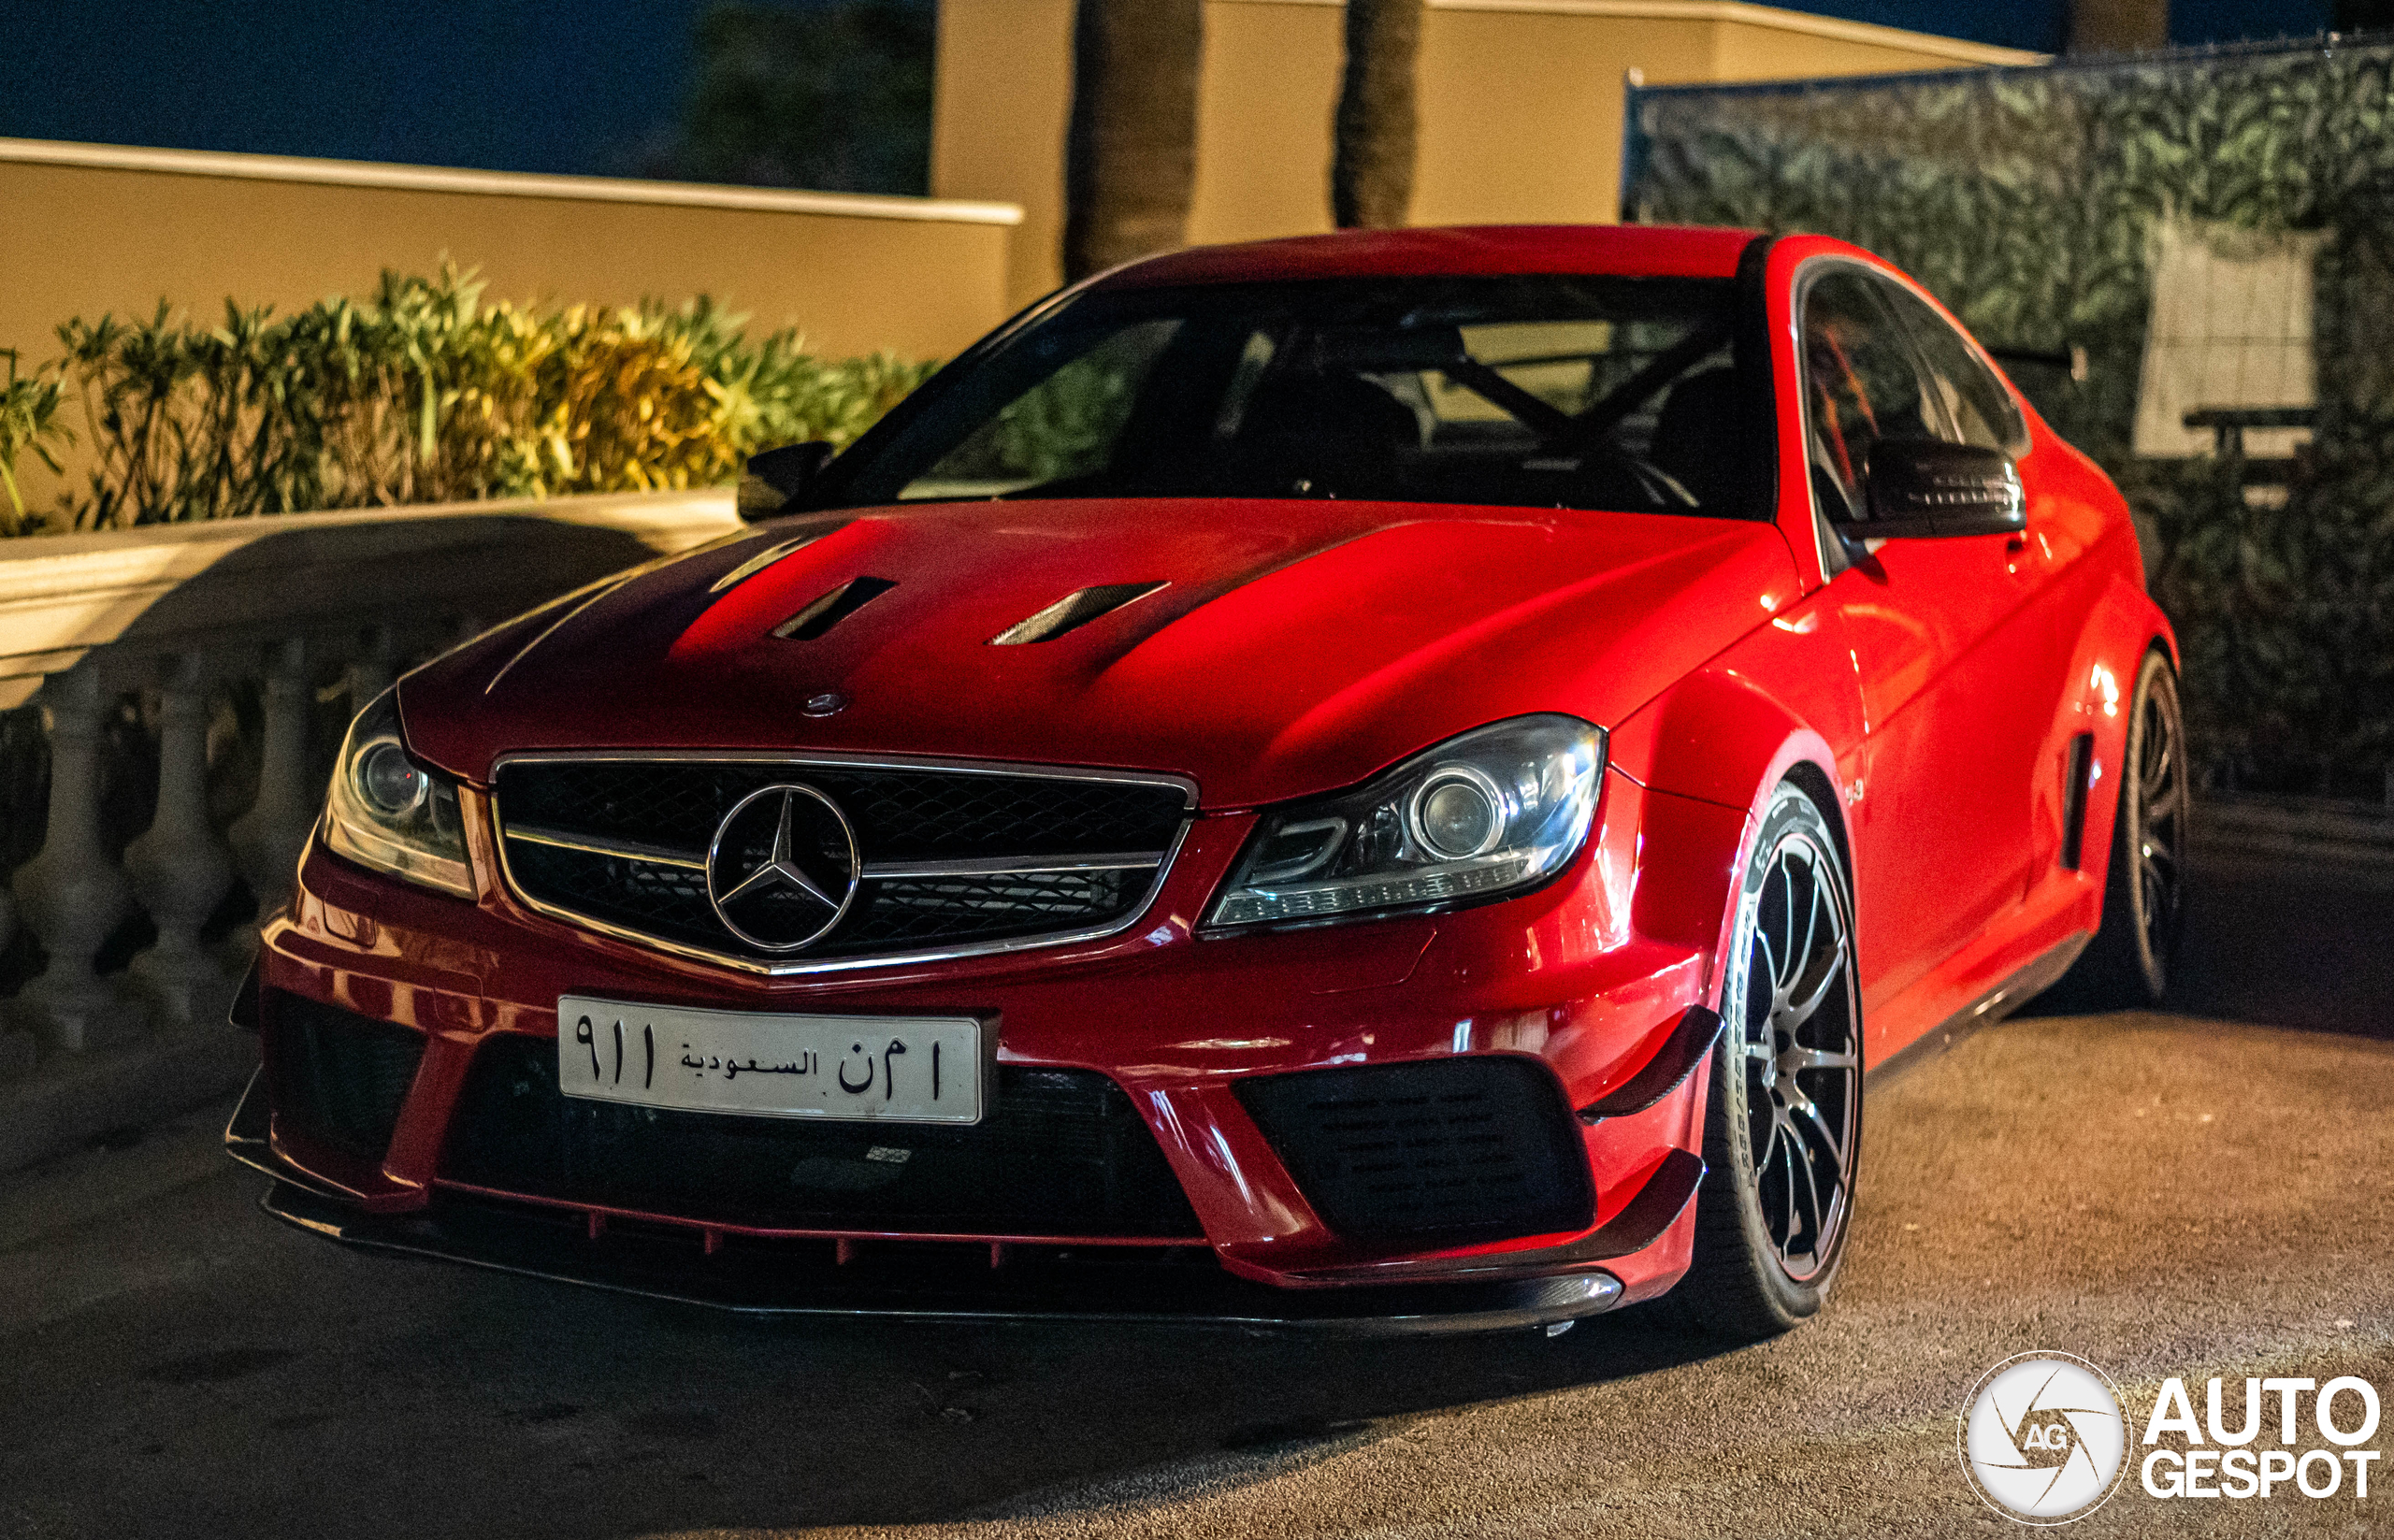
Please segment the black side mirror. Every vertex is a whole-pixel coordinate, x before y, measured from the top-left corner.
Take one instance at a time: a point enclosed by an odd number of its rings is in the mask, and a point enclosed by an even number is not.
[[[1870,448],[1867,468],[1868,518],[1848,526],[1847,533],[1866,540],[1967,536],[2020,532],[2026,528],[2024,491],[2012,460],[2000,451],[1923,438],[1882,439]]]
[[[776,447],[749,456],[737,494],[737,507],[742,518],[751,521],[771,516],[800,503],[836,452],[832,444],[817,440]]]

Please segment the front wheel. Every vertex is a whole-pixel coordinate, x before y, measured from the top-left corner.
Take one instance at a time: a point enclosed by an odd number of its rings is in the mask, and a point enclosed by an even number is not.
[[[1725,1028],[1712,1061],[1704,1148],[1708,1170],[1699,1194],[1692,1270],[1673,1296],[1695,1324],[1714,1335],[1752,1341],[1786,1331],[1819,1311],[1841,1259],[1851,1216],[1862,1104],[1861,1013],[1856,983],[1851,887],[1827,815],[1798,785],[1782,783],[1769,799],[1736,899],[1720,1008]]]

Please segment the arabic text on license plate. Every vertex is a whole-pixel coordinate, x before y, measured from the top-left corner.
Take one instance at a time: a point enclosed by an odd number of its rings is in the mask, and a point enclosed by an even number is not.
[[[826,1119],[973,1124],[981,1119],[984,1085],[983,1028],[977,1019],[774,1015],[669,1007],[567,996],[558,1000],[559,1089],[570,1096],[673,1109]]]

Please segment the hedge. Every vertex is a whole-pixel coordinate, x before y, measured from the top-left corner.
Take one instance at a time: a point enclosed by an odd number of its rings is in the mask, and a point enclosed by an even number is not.
[[[884,353],[830,362],[808,353],[794,330],[749,339],[744,322],[702,297],[674,309],[651,301],[635,307],[487,305],[478,278],[447,266],[434,278],[385,272],[370,300],[332,297],[285,317],[227,300],[221,324],[202,329],[172,315],[164,301],[150,321],[71,320],[57,330],[65,355],[21,380],[12,355],[0,409],[0,472],[7,532],[114,528],[158,523],[507,497],[706,486],[729,481],[754,449],[808,439],[845,444],[925,379],[935,366]],[[38,526],[7,472],[28,449],[56,468],[55,446],[76,436],[61,406],[75,399],[97,465]]]

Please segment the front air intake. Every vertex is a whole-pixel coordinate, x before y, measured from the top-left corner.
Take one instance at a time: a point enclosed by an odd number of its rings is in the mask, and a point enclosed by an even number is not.
[[[440,1172],[445,1181],[486,1191],[769,1229],[858,1230],[973,1236],[1197,1238],[1203,1231],[1161,1148],[1126,1091],[1094,1071],[998,1065],[988,1116],[973,1126],[847,1122],[638,1107],[561,1095],[554,1040],[493,1032],[477,1050],[453,1117]]]
[[[425,1049],[425,1034],[280,991],[267,991],[260,1003],[273,1112],[281,1124],[313,1141],[365,1160],[380,1162],[387,1150],[402,1106]]]
[[[1235,1087],[1238,1096],[1325,1225],[1344,1239],[1445,1245],[1585,1229],[1594,1219],[1594,1196],[1584,1146],[1554,1075],[1540,1063],[1521,1057],[1486,1056],[1244,1079]]]

